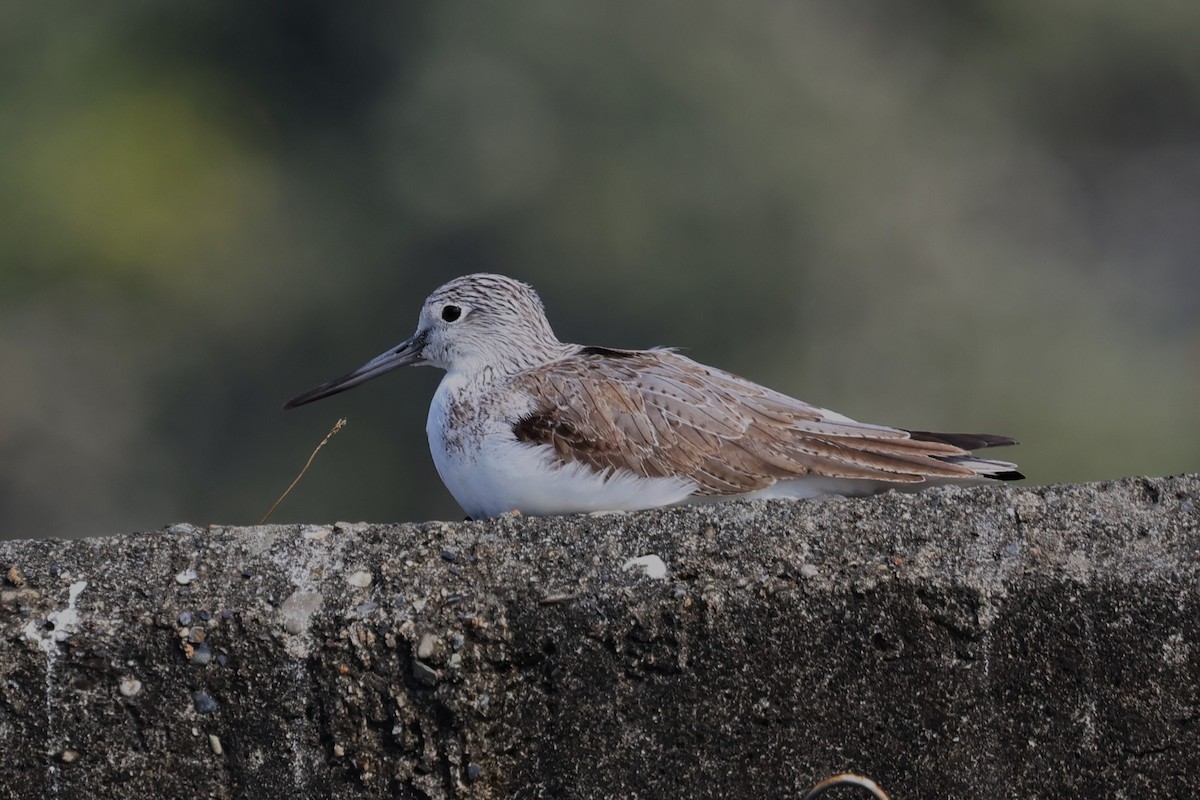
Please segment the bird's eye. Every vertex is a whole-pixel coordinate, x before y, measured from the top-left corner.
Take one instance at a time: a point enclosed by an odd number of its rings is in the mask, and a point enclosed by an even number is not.
[[[462,312],[460,307],[453,305],[446,305],[442,310],[441,315],[442,319],[447,322],[453,322],[457,320],[461,317]]]

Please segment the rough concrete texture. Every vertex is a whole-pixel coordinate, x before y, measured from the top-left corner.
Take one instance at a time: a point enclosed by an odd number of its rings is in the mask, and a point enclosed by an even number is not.
[[[3,798],[793,798],[825,775],[848,769],[879,780],[895,800],[918,798],[1200,797],[1200,475],[1080,486],[955,490],[822,502],[733,504],[633,514],[446,524],[224,527],[173,526],[165,531],[77,541],[0,542],[0,547],[0,791]]]

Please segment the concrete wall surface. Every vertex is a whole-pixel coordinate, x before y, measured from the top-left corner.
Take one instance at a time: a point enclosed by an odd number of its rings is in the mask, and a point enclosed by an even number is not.
[[[1200,475],[1073,486],[961,489],[821,502],[753,502],[601,516],[391,525],[360,524],[242,527],[175,525],[163,531],[72,541],[0,541],[0,798],[793,798],[833,771],[851,770],[875,778],[894,798],[1200,798]]]

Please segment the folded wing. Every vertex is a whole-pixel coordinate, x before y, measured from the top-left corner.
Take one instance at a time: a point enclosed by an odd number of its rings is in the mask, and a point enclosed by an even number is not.
[[[1009,438],[983,434],[949,434],[915,432],[857,422],[665,350],[635,351],[583,348],[569,357],[515,376],[516,389],[545,399],[542,405],[516,422],[513,434],[524,443],[548,446],[562,462],[585,464],[599,471],[626,470],[641,477],[685,477],[696,481],[698,495],[736,495],[766,488],[778,481],[813,475],[917,485],[928,480],[1014,479],[1022,477],[1013,464],[976,457],[970,450],[1015,443]]]

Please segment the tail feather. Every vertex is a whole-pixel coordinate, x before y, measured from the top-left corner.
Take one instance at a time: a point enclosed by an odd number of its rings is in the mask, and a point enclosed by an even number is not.
[[[1016,445],[1017,441],[1011,437],[989,434],[967,433],[948,433],[921,431],[908,431],[912,439],[920,441],[933,442],[951,445],[966,451],[971,451],[994,447]],[[1017,464],[1004,461],[980,458],[970,455],[951,455],[934,457],[938,460],[972,469],[983,478],[1005,481],[1020,480],[1025,477],[1017,468]]]
[[[948,433],[921,431],[907,431],[914,440],[948,444],[966,450],[972,451],[991,447],[1017,445],[1018,441],[1010,437],[990,434],[970,433]]]

